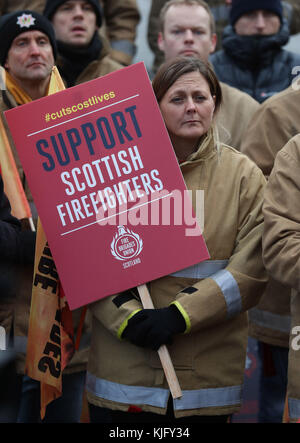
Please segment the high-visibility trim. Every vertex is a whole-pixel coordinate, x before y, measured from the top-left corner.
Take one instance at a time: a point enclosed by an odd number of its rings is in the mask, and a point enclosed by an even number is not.
[[[87,372],[86,385],[86,389],[94,395],[110,401],[128,404],[141,405],[150,405],[155,407],[166,408],[170,393],[168,389],[138,386],[130,386],[109,381],[98,378],[89,372]],[[182,398],[173,400],[174,410],[196,409],[208,407],[218,407],[236,405],[241,404],[242,385],[234,386],[216,388],[210,388],[195,390],[182,390]]]
[[[138,312],[142,310],[140,309],[136,309],[138,310],[133,311],[123,322],[119,328],[117,335],[117,336],[121,341],[122,339],[122,335],[124,331],[128,324],[129,319]]]
[[[227,270],[222,270],[213,275],[210,277],[217,283],[221,290],[225,299],[227,306],[227,314],[229,318],[241,312],[242,306],[242,302],[239,288],[237,283],[232,274]]]
[[[189,278],[202,279],[207,278],[221,270],[225,268],[228,264],[228,260],[207,260],[200,263],[171,274],[169,275],[173,277],[185,278]]]
[[[296,419],[300,418],[300,400],[295,398],[288,398],[288,403],[289,417],[292,419]]]
[[[253,323],[259,326],[289,334],[291,329],[291,316],[284,316],[256,308],[253,308],[248,311],[249,316],[249,320]]]
[[[228,386],[230,387],[214,388],[209,388],[197,390],[187,390],[183,391],[183,395],[181,398],[173,400],[174,406],[174,410],[196,409],[200,408],[211,407],[220,407],[224,406],[237,405],[241,403],[242,386]]]
[[[131,41],[124,39],[122,40],[118,40],[112,41],[110,42],[111,46],[113,49],[118,51],[123,52],[131,56],[134,56],[135,52],[135,46]]]
[[[109,381],[95,377],[92,373],[87,372],[86,381],[86,389],[93,394],[104,399],[121,403],[139,405],[145,404],[158,407],[165,408],[167,405],[169,394],[169,390],[165,389],[139,386],[130,386]]]
[[[184,333],[188,333],[189,332],[191,328],[191,324],[190,319],[186,311],[185,310],[178,301],[175,301],[171,303],[171,305],[174,304],[180,312],[182,315],[185,321],[186,325],[186,331],[185,329]]]

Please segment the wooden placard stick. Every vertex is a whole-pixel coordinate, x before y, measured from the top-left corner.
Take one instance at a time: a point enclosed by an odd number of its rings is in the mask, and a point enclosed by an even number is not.
[[[182,392],[170,357],[169,352],[166,346],[162,345],[158,350],[158,352],[161,362],[172,396],[174,399],[182,397]],[[150,294],[146,285],[144,284],[137,287],[141,300],[144,309],[153,309],[154,307]]]

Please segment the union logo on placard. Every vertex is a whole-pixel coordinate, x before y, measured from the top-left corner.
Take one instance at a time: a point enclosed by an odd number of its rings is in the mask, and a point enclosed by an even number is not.
[[[141,252],[143,248],[143,242],[139,235],[121,225],[122,226],[118,226],[118,233],[115,235],[111,244],[111,252],[114,257],[118,260],[122,261],[129,260],[133,258],[138,256]]]

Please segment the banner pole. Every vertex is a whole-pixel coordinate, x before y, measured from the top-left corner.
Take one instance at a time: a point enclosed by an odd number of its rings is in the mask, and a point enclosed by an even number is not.
[[[159,348],[158,352],[165,375],[172,395],[174,399],[182,397],[182,393],[174,367],[167,348],[164,344]],[[146,285],[144,284],[137,287],[141,300],[144,309],[153,309],[154,307],[150,294]]]

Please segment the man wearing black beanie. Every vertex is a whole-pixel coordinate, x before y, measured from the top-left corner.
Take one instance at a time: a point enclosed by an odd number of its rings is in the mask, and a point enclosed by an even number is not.
[[[105,38],[100,35],[98,31],[102,23],[102,11],[98,0],[47,0],[44,11],[44,15],[52,22],[56,36],[59,56],[57,61],[57,65],[62,76],[67,86],[73,86],[102,76],[121,68],[123,67],[109,56],[109,46]]]
[[[12,13],[5,15],[0,18],[0,63],[13,80],[33,99],[39,98],[46,94],[50,78],[51,73],[57,53],[55,36],[53,28],[50,23],[44,16],[32,11],[25,10]],[[24,43],[20,49],[20,42],[26,42]]]
[[[18,170],[21,183],[31,208],[34,224],[38,219],[31,194],[29,190],[25,176],[4,117],[3,112],[14,107],[23,105],[47,95],[52,74],[57,51],[54,31],[50,22],[42,15],[30,10],[22,10],[4,15],[0,18],[0,59],[2,79],[0,95],[0,111],[1,127],[0,148],[2,153],[5,149],[3,140],[7,137]],[[21,222],[16,221],[16,228],[20,229],[19,225],[22,225],[22,231],[13,243],[12,231],[8,231],[2,221],[0,225],[0,300],[0,328],[5,328],[7,338],[16,353],[16,368],[17,374],[14,386],[9,389],[16,401],[8,401],[6,417],[0,414],[0,421],[8,420],[17,421],[19,402],[22,398],[22,384],[25,364],[26,344],[32,289],[35,234],[29,226],[28,218],[23,218]],[[28,258],[19,263],[15,263],[14,256],[14,250],[18,246],[18,250],[26,248],[29,253]],[[6,212],[1,209],[3,191],[2,183],[0,179],[0,220],[5,221],[8,207],[7,201],[3,202]],[[6,162],[1,165],[1,172],[4,182],[7,176]],[[12,207],[15,199],[14,193],[10,192],[10,202]],[[0,393],[1,401],[3,398],[2,389]]]
[[[283,15],[282,4],[280,0],[232,0],[230,15],[230,25],[225,28],[222,40],[222,50],[212,55],[211,61],[220,80],[249,94],[261,103],[269,97],[287,88],[291,83],[294,77],[293,68],[300,65],[300,55],[284,50],[283,46],[288,42],[290,33],[287,22]]]

